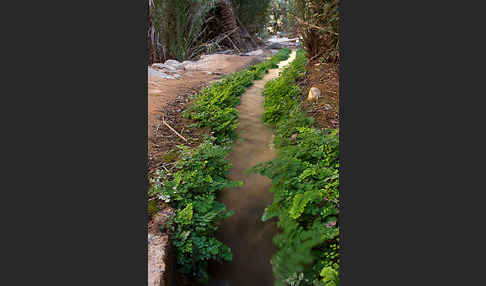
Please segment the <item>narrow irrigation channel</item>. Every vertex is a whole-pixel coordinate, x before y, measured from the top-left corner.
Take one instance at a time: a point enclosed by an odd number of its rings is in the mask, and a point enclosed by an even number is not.
[[[212,279],[208,285],[235,286],[247,286],[251,285],[272,286],[274,281],[270,261],[271,257],[277,250],[271,241],[277,230],[275,222],[262,222],[261,217],[265,209],[272,201],[272,194],[269,190],[271,185],[271,180],[258,174],[251,173],[247,174],[244,172],[259,163],[271,160],[277,155],[272,147],[273,137],[273,130],[262,123],[262,115],[264,111],[264,98],[261,94],[267,81],[279,77],[279,72],[295,58],[297,52],[293,51],[288,59],[280,63],[278,69],[271,70],[261,80],[257,80],[241,97],[241,102],[239,106],[239,125],[236,130],[239,136],[233,147],[229,157],[232,164],[229,180],[242,180],[244,184],[241,188],[226,190],[220,193],[219,199],[229,209],[234,211],[233,217],[223,220],[216,237],[231,248],[233,255],[233,261],[220,264],[214,263],[209,268]]]

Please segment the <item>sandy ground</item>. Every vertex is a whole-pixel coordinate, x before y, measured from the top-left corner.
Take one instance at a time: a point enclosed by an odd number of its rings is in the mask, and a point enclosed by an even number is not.
[[[160,115],[160,111],[169,103],[175,99],[178,94],[191,93],[196,92],[213,80],[218,79],[219,75],[213,74],[211,75],[207,72],[214,72],[226,74],[234,72],[242,69],[258,60],[258,57],[229,55],[210,55],[200,61],[201,65],[197,65],[203,70],[195,70],[185,71],[181,73],[182,77],[178,79],[168,79],[156,77],[148,77],[148,137],[151,138],[153,128],[159,119],[157,115]]]

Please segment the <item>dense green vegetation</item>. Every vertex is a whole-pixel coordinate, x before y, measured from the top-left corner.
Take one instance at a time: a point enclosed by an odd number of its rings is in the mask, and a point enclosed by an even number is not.
[[[231,215],[224,205],[216,201],[216,194],[224,188],[241,186],[241,182],[229,181],[226,176],[231,166],[229,162],[225,157],[230,147],[217,146],[209,139],[193,151],[185,146],[181,147],[181,158],[177,163],[175,172],[159,171],[156,177],[152,179],[152,186],[148,194],[155,196],[171,205],[177,211],[174,217],[168,224],[168,230],[172,235],[172,241],[175,251],[178,267],[181,272],[197,277],[200,281],[207,281],[208,277],[206,272],[208,260],[227,261],[232,260],[231,251],[226,245],[215,239],[213,235],[219,221]]]
[[[220,82],[215,83],[209,87],[202,90],[196,97],[194,102],[184,115],[187,117],[196,120],[199,127],[207,127],[213,132],[218,144],[225,144],[235,139],[234,129],[236,128],[238,119],[238,111],[236,108],[240,101],[239,96],[252,84],[253,80],[261,79],[265,73],[267,73],[269,69],[277,67],[277,63],[288,58],[291,49],[282,49],[274,56],[269,60],[250,67],[225,78]]]
[[[171,235],[179,271],[196,278],[202,282],[208,281],[207,265],[210,260],[221,261],[230,261],[232,258],[231,249],[213,237],[217,229],[219,221],[230,216],[232,212],[227,210],[225,206],[216,200],[218,191],[228,188],[241,186],[241,182],[235,181],[229,181],[226,177],[231,166],[226,157],[236,136],[234,131],[238,122],[238,112],[236,107],[239,102],[239,96],[251,85],[253,80],[260,78],[280,61],[288,58],[290,50],[286,49],[281,51],[269,60],[227,77],[222,81],[202,90],[195,98],[191,106],[184,115],[198,121],[199,127],[206,127],[214,135],[206,138],[205,142],[195,149],[184,146],[179,147],[179,159],[173,171],[158,170],[151,180],[151,187],[149,191],[149,196],[169,203],[177,212],[167,225],[167,230]]]
[[[339,255],[339,231],[337,218],[339,210],[339,145],[338,130],[329,130],[323,131],[312,127],[313,119],[306,116],[300,108],[299,103],[300,90],[295,83],[305,70],[306,58],[302,50],[299,50],[296,58],[282,73],[280,77],[267,83],[264,90],[265,104],[264,122],[276,126],[275,145],[279,148],[277,159],[254,166],[253,170],[272,179],[271,191],[275,194],[273,203],[267,207],[261,220],[265,221],[277,217],[277,226],[283,231],[274,237],[274,242],[280,249],[271,261],[277,285],[338,285]]]

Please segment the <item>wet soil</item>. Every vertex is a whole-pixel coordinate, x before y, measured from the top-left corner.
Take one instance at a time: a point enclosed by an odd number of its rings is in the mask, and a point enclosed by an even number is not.
[[[273,145],[273,130],[262,122],[264,98],[262,92],[266,82],[277,77],[281,69],[295,58],[295,51],[293,51],[289,59],[280,63],[279,69],[273,69],[261,80],[256,81],[241,97],[241,102],[239,106],[239,126],[237,130],[239,136],[228,158],[232,163],[229,179],[243,181],[244,185],[240,188],[223,190],[220,194],[219,199],[229,209],[234,211],[233,217],[223,220],[216,237],[232,249],[233,261],[221,264],[215,263],[210,265],[210,274],[213,279],[208,285],[243,286],[272,286],[274,282],[270,259],[277,250],[272,241],[273,236],[278,232],[275,221],[262,222],[261,217],[264,210],[273,200],[273,194],[269,191],[271,184],[271,180],[258,174],[245,174],[246,170],[261,162],[272,160],[276,155]]]

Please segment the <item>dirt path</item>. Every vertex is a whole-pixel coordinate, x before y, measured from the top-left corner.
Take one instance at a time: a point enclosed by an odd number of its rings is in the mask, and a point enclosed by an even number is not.
[[[191,71],[186,73],[185,73],[183,78],[172,80],[174,79],[168,79],[152,77],[148,79],[148,124],[149,130],[148,134],[149,138],[154,134],[151,131],[157,118],[157,116],[166,105],[175,99],[178,94],[187,93],[198,89],[206,83],[218,77],[215,75],[208,75],[207,73],[196,71]]]
[[[229,157],[232,163],[232,168],[229,176],[230,180],[242,180],[245,184],[240,188],[221,191],[220,199],[229,209],[235,212],[233,216],[224,220],[217,233],[217,237],[231,248],[233,253],[233,261],[222,264],[211,264],[210,273],[214,280],[208,285],[243,286],[255,285],[262,286],[273,286],[273,275],[270,262],[271,257],[277,250],[271,241],[277,230],[275,221],[263,223],[261,217],[266,206],[272,202],[273,194],[269,191],[271,184],[271,180],[257,174],[243,174],[246,170],[259,163],[273,159],[276,154],[272,147],[273,139],[273,131],[270,127],[263,125],[261,118],[264,110],[264,99],[262,92],[267,81],[278,77],[280,70],[295,58],[295,51],[293,51],[289,59],[280,63],[279,69],[273,69],[261,80],[255,81],[253,86],[248,89],[241,97],[241,102],[238,108],[240,112],[239,117],[239,126],[237,130],[239,137]]]
[[[190,93],[195,93],[210,82],[220,77],[215,74],[208,74],[208,72],[215,72],[225,74],[235,72],[242,69],[258,60],[257,57],[247,56],[225,55],[211,55],[207,57],[207,60],[200,61],[198,65],[202,70],[189,70],[181,73],[182,77],[178,79],[167,79],[154,76],[149,76],[148,81],[148,134],[149,140],[153,135],[153,128],[158,123],[161,112],[166,106],[175,100],[177,95],[182,95]]]

